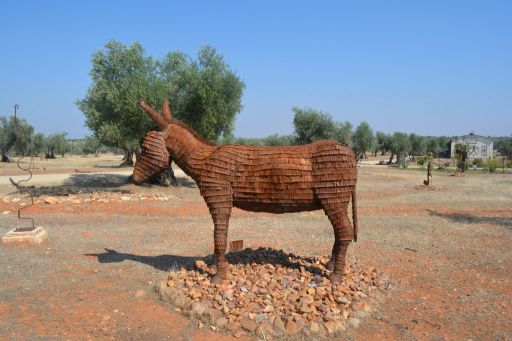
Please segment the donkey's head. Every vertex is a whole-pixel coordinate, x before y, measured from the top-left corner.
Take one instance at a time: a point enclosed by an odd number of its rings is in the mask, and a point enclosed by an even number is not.
[[[166,147],[165,134],[165,130],[172,119],[172,115],[166,98],[164,101],[162,110],[163,116],[150,106],[141,100],[139,103],[142,108],[149,113],[157,125],[160,131],[151,131],[147,133],[142,143],[141,150],[141,154],[135,165],[132,178],[134,184],[139,185],[163,173],[169,166],[169,153]]]

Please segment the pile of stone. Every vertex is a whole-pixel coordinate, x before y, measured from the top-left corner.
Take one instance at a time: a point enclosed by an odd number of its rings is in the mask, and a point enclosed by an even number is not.
[[[430,185],[426,185],[422,184],[424,185],[419,185],[415,186],[415,189],[419,190],[430,191],[438,191],[443,192],[447,191],[446,187]]]
[[[170,272],[168,279],[157,285],[156,289],[164,300],[168,301],[176,310],[199,320],[199,327],[207,325],[213,330],[231,333],[236,337],[250,332],[264,338],[297,336],[318,337],[338,335],[350,327],[356,327],[373,312],[381,297],[386,284],[379,272],[373,267],[362,269],[354,264],[346,265],[343,283],[333,284],[327,278],[330,272],[325,268],[328,257],[314,257],[306,258],[272,249],[260,248],[256,250],[247,249],[243,251],[229,253],[228,279],[216,285],[209,281],[214,270],[209,259],[196,261],[195,267],[188,269],[176,269]]]

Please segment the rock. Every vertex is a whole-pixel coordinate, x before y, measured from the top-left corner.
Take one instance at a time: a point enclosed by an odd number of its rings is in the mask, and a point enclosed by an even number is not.
[[[201,298],[203,295],[200,291],[194,288],[190,290],[189,295],[192,299]]]
[[[310,313],[311,311],[311,309],[306,305],[304,304],[300,306],[299,311],[304,314],[306,313]]]
[[[340,303],[346,305],[348,305],[352,302],[346,298],[347,297],[341,296],[336,299],[337,304],[338,303]]]
[[[201,260],[196,260],[195,263],[196,268],[199,269],[203,270],[207,269],[207,266],[205,262]]]
[[[346,331],[346,327],[345,326],[341,320],[337,320],[333,321],[335,322],[335,328],[336,332]]]
[[[268,339],[273,333],[273,328],[271,323],[267,320],[266,320],[261,323],[261,325],[257,327],[256,333],[257,335],[264,338],[264,339]]]
[[[244,329],[248,331],[252,332],[256,331],[257,325],[258,324],[254,321],[248,318],[242,318],[240,321],[240,326]]]
[[[244,286],[243,285],[240,289],[241,292],[247,293],[248,291],[248,289]]]
[[[247,307],[246,310],[250,312],[256,312],[260,311],[261,308],[259,304],[255,302],[251,302]]]
[[[203,317],[207,323],[208,322],[212,324],[212,325],[216,325],[216,320],[222,317],[223,317],[223,313],[219,310],[214,308],[207,308],[203,313]]]
[[[43,197],[42,200],[47,204],[53,205],[58,203],[59,201],[55,197],[47,196],[48,197]],[[13,200],[14,202],[14,199]]]
[[[286,325],[286,331],[289,336],[291,336],[296,335],[299,330],[297,324],[297,323],[290,319],[289,319]]]
[[[144,297],[146,294],[147,293],[143,290],[138,290],[135,294],[134,296],[137,298]]]
[[[228,319],[224,317],[221,317],[216,320],[215,324],[218,329],[221,329],[225,327],[228,323]]]
[[[7,215],[13,213],[10,211],[6,211],[2,212],[3,215]]]
[[[311,322],[310,325],[310,329],[311,333],[316,334],[318,334],[320,330],[319,328],[319,324],[316,322]]]
[[[355,328],[359,327],[360,321],[358,318],[352,317],[348,319],[348,321],[349,325]]]
[[[231,322],[231,321],[226,324],[226,328],[231,332],[233,332],[237,331],[240,327],[240,323],[236,322]]]
[[[175,297],[173,302],[174,304],[175,305],[180,308],[184,308],[187,304],[191,302],[191,299],[183,295],[178,293]]]
[[[191,307],[191,312],[193,316],[202,316],[202,315],[205,311],[207,307],[203,304],[198,302],[194,303],[193,303]]]
[[[164,292],[167,287],[167,285],[166,281],[159,281],[155,286],[155,291],[160,294],[163,295]]]
[[[364,318],[368,317],[369,313],[363,310],[358,310],[356,313],[357,317],[360,318],[364,319]]]
[[[233,337],[238,338],[242,337],[242,336],[247,334],[244,331],[240,330],[236,331],[234,334],[233,332]]]
[[[324,323],[324,327],[325,327],[328,333],[329,334],[331,335],[335,333],[336,331],[336,322],[331,320]]]
[[[268,313],[272,312],[274,311],[274,307],[270,305],[268,305],[264,307],[263,312]]]
[[[276,316],[274,323],[274,334],[279,335],[285,335],[286,331],[286,327],[284,323],[280,317],[278,316]]]
[[[255,320],[256,323],[259,324],[263,321],[267,319],[267,316],[264,314],[257,314],[254,320]]]
[[[127,196],[121,196],[121,200],[123,201],[127,201],[131,200],[131,197]]]
[[[325,314],[326,313],[330,311],[330,310],[329,306],[325,305],[326,304],[322,304],[318,307],[318,311],[319,310],[323,313]]]

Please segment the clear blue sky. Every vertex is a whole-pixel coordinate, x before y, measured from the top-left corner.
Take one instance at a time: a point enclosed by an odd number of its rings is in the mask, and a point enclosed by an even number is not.
[[[252,1],[183,1],[173,3],[169,1],[40,1],[2,0],[0,6],[0,115],[11,115],[16,102],[20,107],[18,113],[44,134],[66,130],[70,137],[78,138],[90,133],[84,126],[84,118],[73,102],[84,96],[89,85],[90,56],[112,38],[128,44],[138,40],[150,55],[158,58],[175,49],[194,56],[200,46],[209,44],[216,48],[246,84],[243,100],[244,108],[237,118],[235,135],[250,137],[293,133],[293,106],[307,106],[328,112],[338,121],[348,120],[355,125],[366,120],[373,129],[390,133],[395,131],[414,132],[424,135],[460,135],[472,130],[483,135],[501,136],[512,134],[512,1]]]

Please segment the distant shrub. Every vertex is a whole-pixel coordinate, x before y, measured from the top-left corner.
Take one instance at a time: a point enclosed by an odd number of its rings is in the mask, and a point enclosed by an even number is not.
[[[426,161],[427,160],[423,157],[422,157],[417,160],[417,164],[420,166],[424,166],[424,165]]]
[[[507,168],[512,168],[512,160],[508,160],[507,163]]]
[[[490,172],[488,173],[492,173],[495,172],[498,166],[498,163],[496,159],[491,159],[484,162],[482,166],[484,170]]]
[[[409,166],[410,162],[406,161],[401,164],[401,168],[407,169]]]
[[[480,168],[481,168],[483,164],[483,160],[481,158],[477,158],[473,160],[473,164]]]

